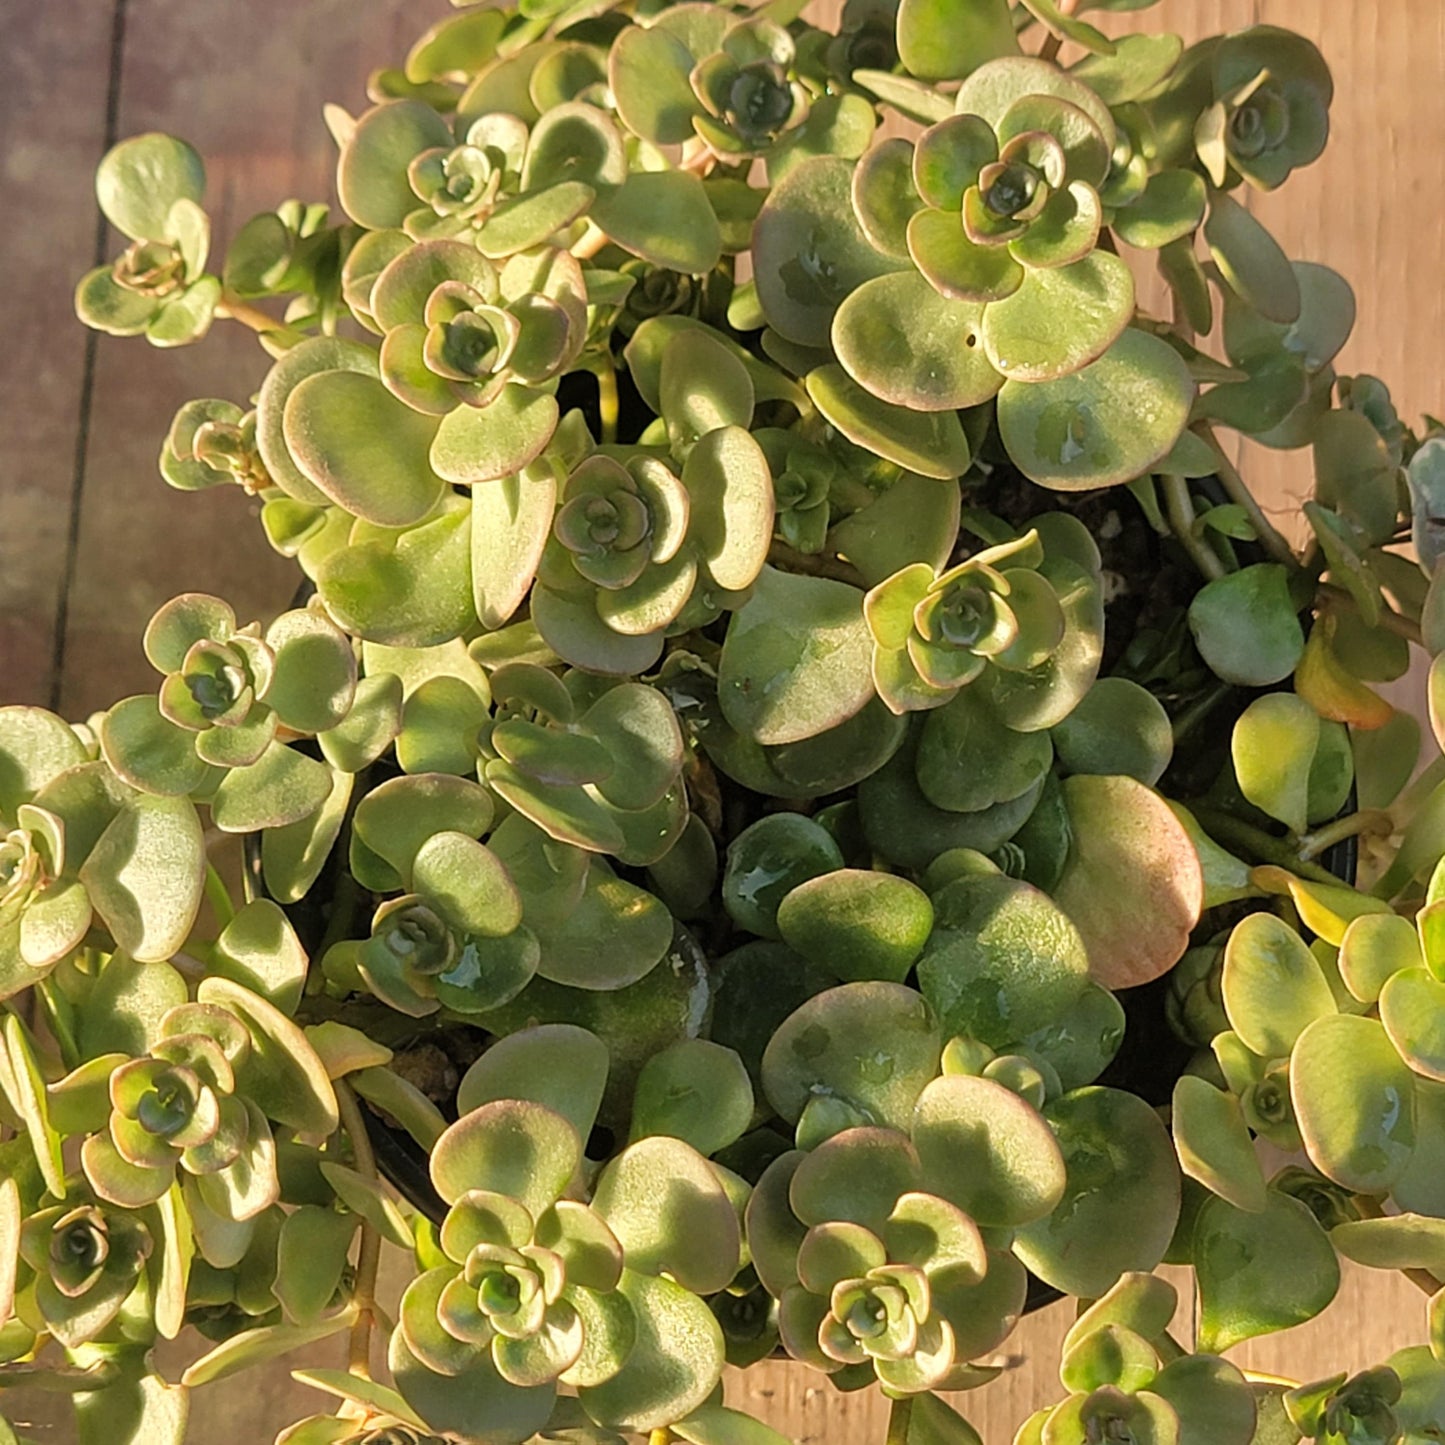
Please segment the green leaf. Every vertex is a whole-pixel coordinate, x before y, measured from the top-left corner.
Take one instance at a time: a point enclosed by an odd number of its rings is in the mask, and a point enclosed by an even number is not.
[[[1073,921],[1086,945],[1092,978],[1112,989],[1147,983],[1165,972],[1183,955],[1203,905],[1203,874],[1197,853],[1183,825],[1159,795],[1131,778],[1077,775],[1062,784],[1074,844],[1053,895]],[[1139,917],[1151,919],[1147,931],[1136,926]]]
[[[856,869],[838,869],[802,883],[787,893],[777,911],[777,927],[785,942],[848,983],[873,979],[902,983],[927,942],[934,920],[934,909],[926,893],[907,880],[892,874]]]
[[[87,761],[86,749],[73,730],[57,716],[39,708],[19,706],[0,707],[0,814],[12,819],[19,804],[29,801],[60,773]]]
[[[1259,562],[1209,582],[1196,595],[1189,609],[1189,624],[1202,656],[1223,681],[1249,687],[1267,687],[1281,681],[1292,673],[1304,654],[1304,638],[1289,590],[1288,574],[1281,564]]]
[[[732,1049],[709,1040],[691,1039],[678,1042],[649,1059],[638,1077],[633,1106],[630,1137],[634,1141],[651,1136],[668,1136],[684,1141],[703,1156],[711,1156],[740,1138],[753,1118],[754,1104],[752,1086],[740,1056]]]
[[[132,786],[160,796],[184,796],[199,789],[210,772],[207,763],[196,754],[196,735],[163,717],[154,695],[138,695],[115,704],[104,716],[99,729],[102,754],[119,777]]]
[[[357,224],[374,231],[400,226],[419,203],[409,181],[407,167],[424,150],[440,147],[450,149],[454,142],[449,126],[433,108],[419,101],[401,100],[375,107],[360,118],[342,150],[337,173],[337,191],[343,207]]]
[[[956,1204],[980,1225],[1013,1228],[1048,1216],[1063,1197],[1066,1183],[1065,1160],[1046,1122],[1033,1107],[1015,1093],[990,1079],[948,1074],[931,1082],[922,1092],[915,1108],[912,1135],[929,1189]]]
[[[719,1404],[706,1404],[684,1419],[672,1422],[672,1433],[692,1445],[789,1445],[787,1437],[742,1411],[726,1408]]]
[[[923,722],[915,764],[916,779],[925,796],[936,806],[960,813],[975,813],[1021,796],[1037,785],[1053,763],[1053,745],[1048,731],[1021,733],[1005,725],[983,688],[964,687],[949,703],[928,713]]]
[[[1167,343],[1138,329],[1126,329],[1098,359],[1071,374],[1031,385],[1012,380],[1005,384],[998,401],[1000,433],[1012,459],[1034,481],[1060,491],[1084,490],[1126,482],[1146,472],[1175,446],[1187,420],[1196,388],[1183,361]]]
[[[762,937],[778,938],[777,912],[784,898],[795,886],[842,867],[843,857],[834,838],[816,822],[797,814],[783,812],[766,816],[747,827],[729,844],[721,891],[722,903],[736,925]]]
[[[1257,911],[1237,924],[1226,947],[1222,983],[1222,998],[1231,1026],[1252,1052],[1269,1059],[1287,1057],[1304,1030],[1317,1019],[1333,1016],[1337,1011],[1332,992],[1317,959],[1295,931],[1273,914]]]
[[[171,240],[167,222],[173,205],[181,199],[197,204],[203,199],[206,180],[204,166],[195,149],[175,137],[153,132],[129,138],[110,149],[97,168],[95,186],[100,209],[115,227],[133,240]]]
[[[232,1336],[190,1364],[182,1375],[182,1384],[190,1388],[212,1383],[321,1341],[350,1327],[355,1317],[354,1309],[346,1309],[309,1325],[275,1324],[247,1330]]]
[[[871,644],[862,609],[862,593],[848,585],[827,579],[790,574],[764,567],[749,602],[734,614],[723,648],[719,670],[719,700],[729,724],[765,746],[798,741],[837,725],[860,710],[872,698]]]
[[[856,381],[840,366],[830,363],[810,372],[805,380],[809,396],[828,421],[850,441],[907,470],[946,481],[959,477],[968,469],[972,452],[958,417],[950,410],[922,412],[878,398]]]
[[[201,828],[194,807],[184,799],[137,795],[128,800],[99,838],[80,870],[80,880],[118,947],[138,961],[147,963],[165,959],[184,948],[199,907],[203,884],[205,859]]]
[[[315,1324],[330,1303],[341,1283],[350,1245],[359,1221],[355,1217],[318,1205],[302,1205],[288,1214],[282,1223],[277,1244],[277,1275],[273,1289],[287,1318],[300,1326]]]
[[[934,896],[935,928],[918,962],[919,987],[936,1011],[947,1034],[965,1034],[994,1046],[1016,1039],[1062,1015],[1080,995],[1088,979],[1089,961],[1082,937],[1060,906],[1048,895],[1026,883],[997,874],[957,878]]]
[[[827,346],[834,313],[847,296],[870,278],[903,268],[906,263],[875,251],[859,225],[852,203],[853,162],[841,157],[817,157],[795,166],[772,188],[753,228],[753,259],[759,299],[770,325],[786,339],[805,346]]]
[[[1445,1269],[1445,1220],[1415,1212],[1345,1221],[1330,1230],[1330,1239],[1338,1251],[1347,1258],[1373,1269],[1420,1269],[1437,1274]]]
[[[401,730],[403,689],[400,679],[393,674],[384,673],[359,679],[351,708],[341,722],[318,735],[317,740],[327,762],[341,774],[355,774],[362,771],[383,754]]]
[[[696,60],[684,41],[664,25],[628,26],[615,40],[609,55],[609,84],[615,97],[619,117],[632,133],[657,145],[675,145],[693,138],[692,118],[702,110],[688,79]]]
[[[1203,227],[1206,244],[1230,287],[1266,319],[1286,325],[1296,322],[1302,312],[1299,279],[1284,252],[1262,224],[1234,198],[1221,192],[1211,192],[1209,213]]]
[[[140,963],[119,953],[107,960],[90,990],[79,1020],[78,1039],[81,1052],[88,1060],[119,1052],[131,1057],[143,1056],[160,1036],[161,1020],[174,1008],[186,1003],[189,995],[184,977],[166,962]]]
[[[1051,731],[1059,761],[1067,772],[1129,776],[1149,787],[1156,785],[1174,754],[1172,728],[1166,710],[1154,695],[1135,682],[1121,677],[1100,678],[1068,716]]]
[[[848,983],[820,994],[801,1005],[775,1031],[764,1054],[761,1072],[763,1089],[770,1103],[789,1124],[796,1124],[813,1095],[834,1096],[864,1110],[881,1122],[906,1131],[919,1090],[937,1073],[942,1040],[931,1008],[917,992],[896,983],[870,982]]]
[[[1397,1051],[1414,1072],[1429,1078],[1445,1081],[1445,984],[1424,967],[1410,967],[1395,973],[1387,980],[1379,996],[1380,1018]]]
[[[268,894],[282,904],[296,902],[308,892],[324,867],[339,834],[350,802],[354,781],[351,773],[332,770],[330,794],[317,810],[305,818],[280,828],[268,828],[262,835],[263,876]]]
[[[308,338],[283,354],[269,371],[257,395],[256,441],[258,450],[272,480],[293,500],[311,506],[324,506],[331,500],[297,465],[286,443],[284,425],[285,409],[292,394],[305,379],[342,369],[375,379],[379,377],[378,357],[373,349],[355,341],[325,336]]]
[[[1375,1020],[1347,1015],[1332,1015],[1316,1019],[1298,1036],[1290,1061],[1290,1091],[1295,1117],[1311,1160],[1327,1177],[1346,1188],[1363,1193],[1383,1194],[1407,1168],[1415,1143],[1415,1086],[1409,1069],[1396,1052],[1383,1026]]]
[[[1067,265],[1038,269],[1027,267],[1021,283],[1009,296],[992,302],[983,314],[981,340],[989,362],[1006,377],[1017,382],[1047,382],[1072,374],[1102,356],[1123,332],[1135,309],[1133,275],[1118,257],[1097,251]],[[1113,384],[1137,388],[1141,369],[1146,381],[1152,381],[1163,360],[1138,347],[1115,364],[1126,368],[1125,376]]]
[[[489,482],[521,470],[546,448],[557,425],[558,409],[555,399],[546,393],[511,382],[486,407],[460,406],[443,418],[431,446],[430,463],[439,477],[453,483],[468,485]]]
[[[914,271],[874,277],[855,290],[840,306],[832,324],[832,341],[844,369],[873,395],[894,405],[932,412],[979,405],[996,395],[1005,380],[990,362],[980,342],[984,306],[939,296],[924,278]],[[928,317],[928,327],[919,327],[919,318]]]
[[[322,1162],[319,1166],[321,1173],[348,1210],[366,1220],[389,1242],[408,1250],[415,1248],[415,1240],[411,1227],[380,1181],[336,1163]]]
[[[284,410],[284,437],[288,449],[305,478],[330,500],[356,516],[384,527],[404,527],[422,520],[441,499],[445,487],[429,461],[428,452],[439,433],[435,419],[410,409],[372,376],[349,370],[324,372],[304,378],[289,394]]]
[[[521,1030],[495,1041],[464,1074],[457,1091],[458,1115],[465,1115],[482,1106],[502,1099],[522,1099],[541,1104],[568,1120],[584,1142],[594,1126],[609,1072],[609,1057],[605,1044],[589,1030],[568,1023],[552,1023]]]
[[[615,877],[604,865],[595,862],[588,872],[585,889],[575,906],[561,920],[537,925],[543,953],[537,969],[540,977],[574,988],[609,991],[629,987],[650,973],[667,953],[674,936],[674,923],[665,905],[649,893],[626,880]]]
[[[873,587],[912,563],[923,561],[936,572],[943,571],[957,537],[961,495],[957,487],[937,484],[937,480],[905,472],[877,499],[837,523],[828,533],[827,547],[847,559],[859,570],[866,585]]]
[[[190,1398],[186,1384],[170,1384],[158,1375],[148,1374],[123,1379],[100,1390],[75,1394],[76,1445],[182,1445],[186,1432]]]
[[[452,1205],[469,1190],[482,1189],[509,1196],[527,1208],[534,1220],[562,1196],[583,1156],[577,1133],[566,1119],[541,1104],[517,1100],[497,1100],[473,1110],[451,1125],[436,1143],[431,1156],[431,1179],[444,1200]]]
[[[280,742],[272,741],[255,763],[227,771],[211,801],[212,822],[225,833],[244,833],[285,826],[309,817],[326,803],[333,790],[333,775],[328,767]]]
[[[308,957],[290,922],[280,907],[268,898],[258,898],[244,905],[224,928],[216,942],[212,971],[268,999],[285,1014],[295,1014],[307,976]]]
[[[475,488],[472,494],[471,559],[473,599],[478,618],[486,629],[503,627],[526,598],[554,520],[557,491],[556,482],[548,472],[534,476],[504,476]]]
[[[266,1117],[300,1132],[325,1138],[336,1130],[339,1118],[335,1094],[325,1068],[300,1029],[265,998],[228,979],[212,976],[202,980],[197,990],[197,1002],[215,1004],[238,1016],[250,1036],[251,1050],[237,1071],[238,1091],[263,1110]]]
[[[1362,1003],[1375,1003],[1388,980],[1396,973],[1419,966],[1424,960],[1416,927],[1407,919],[1391,913],[1364,915],[1352,921],[1346,930],[1341,944],[1338,963],[1342,978],[1352,995]]]
[[[1318,1315],[1336,1295],[1339,1283],[1339,1266],[1328,1237],[1303,1202],[1270,1189],[1266,1209],[1255,1213],[1243,1212],[1219,1197],[1207,1198],[1195,1221],[1192,1249],[1200,1296],[1199,1350],[1216,1353],[1248,1339],[1300,1324]]]
[[[896,22],[899,55],[908,71],[924,81],[955,80],[964,78],[989,60],[1020,53],[1014,25],[1006,0],[968,0],[962,7],[939,0],[902,0]]]
[[[666,1274],[693,1294],[710,1294],[729,1285],[739,1266],[741,1244],[739,1220],[717,1174],[704,1157],[683,1140],[659,1135],[640,1139],[624,1148],[602,1171],[595,1188],[592,1207],[614,1232],[623,1249],[629,1270],[652,1275]]]
[[[490,827],[496,809],[490,795],[476,783],[442,774],[428,774],[387,780],[369,792],[357,806],[353,825],[356,835],[390,872],[379,870],[364,877],[358,872],[357,881],[377,892],[405,891],[418,849],[437,831],[456,831],[476,839]]]
[[[411,1353],[399,1325],[392,1333],[387,1359],[397,1388],[410,1407],[432,1428],[473,1445],[516,1445],[546,1427],[557,1393],[555,1383],[523,1388],[511,1384],[500,1375],[487,1354],[481,1354],[474,1366],[453,1377],[436,1373]]]
[[[503,864],[490,849],[460,831],[434,832],[418,849],[412,861],[412,889],[425,897],[457,934],[500,939],[515,931],[522,922],[522,900]]]
[[[274,709],[281,723],[297,732],[319,733],[338,726],[347,718],[356,694],[357,668],[350,639],[328,618],[305,608],[283,613],[266,631],[266,642],[275,652],[275,669],[266,694],[266,705]]]
[[[1172,1129],[1183,1172],[1240,1209],[1259,1213],[1266,1205],[1265,1180],[1237,1098],[1196,1075],[1184,1075],[1175,1085],[1172,1108]]]
[[[724,1337],[715,1317],[706,1304],[675,1282],[625,1269],[618,1289],[632,1306],[638,1325],[637,1340],[621,1369],[604,1383],[580,1389],[578,1394],[589,1416],[608,1427],[621,1431],[645,1432],[684,1418],[704,1403],[720,1379],[724,1360]]]
[[[1180,1198],[1179,1174],[1171,1141],[1156,1113],[1137,1096],[1098,1086],[1077,1090],[1048,1104],[1043,1112],[1063,1151],[1067,1175],[1063,1198],[1053,1214],[1021,1229],[1013,1246],[1014,1253],[1035,1274],[1059,1290],[1094,1299],[1112,1287],[1127,1270],[1151,1271],[1162,1259],[1176,1227]]]
[[[474,626],[469,569],[470,506],[464,497],[449,496],[440,514],[418,526],[340,548],[330,554],[316,571],[317,588],[328,611],[351,635],[400,649],[426,650],[453,640]]]
[[[711,270],[721,257],[722,234],[702,181],[689,171],[633,171],[617,189],[598,195],[589,217],[616,244],[653,265],[692,275],[701,275]]]
[[[1235,724],[1231,744],[1235,772],[1242,794],[1250,802],[1297,833],[1303,833],[1309,822],[1310,782],[1321,734],[1321,719],[1310,704],[1292,693],[1276,693],[1254,700]]]
[[[7,1069],[0,1077],[0,1095],[8,1096],[8,1103],[19,1117],[49,1193],[59,1200],[64,1200],[67,1194],[61,1137],[52,1125],[46,1088],[29,1032],[16,1014],[6,1014],[3,1031]]]

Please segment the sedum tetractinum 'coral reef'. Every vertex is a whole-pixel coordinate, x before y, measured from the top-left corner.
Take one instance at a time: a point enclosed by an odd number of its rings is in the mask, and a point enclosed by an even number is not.
[[[1022,1422],[1018,1445],[1386,1445],[1440,1438],[1445,1401],[1445,763],[1376,688],[1445,646],[1445,434],[1406,429],[1377,378],[1336,374],[1355,299],[1333,270],[1286,257],[1244,201],[1320,156],[1333,86],[1311,42],[1267,25],[1197,43],[1095,27],[1149,0],[848,0],[835,33],[801,19],[801,5],[526,0],[519,11],[462,4],[370,83],[367,109],[329,108],[340,210],[293,200],[244,224],[215,259],[200,157],[159,133],[122,141],[100,164],[97,196],[125,249],[78,283],[78,315],[99,331],[180,346],[225,319],[254,329],[272,364],[254,396],[189,401],[162,442],[160,472],[178,490],[242,486],[301,587],[270,621],[197,593],[165,603],[144,633],[156,687],[74,724],[34,707],[0,707],[0,1382],[73,1393],[81,1441],[181,1445],[191,1390],[343,1333],[348,1368],[296,1370],[319,1397],[277,1445],[614,1445],[630,1433],[700,1445],[777,1445],[777,1431],[722,1403],[722,1367],[782,1355],[844,1390],[877,1387],[892,1401],[889,1445],[975,1445],[965,1393],[995,1377],[1021,1312],[1056,1291],[1080,1302],[1059,1366],[1063,1397]],[[1225,1352],[1316,1316],[1337,1292],[1341,1256],[1420,1284],[1422,1343],[1363,1373],[1295,1384],[1245,1375]],[[1300,546],[1270,523],[1230,460],[1230,432],[1314,457]],[[177,1378],[152,1351],[192,1325],[208,1343]],[[382,1246],[412,1265],[400,1300],[376,1298]],[[1193,1267],[1198,1318],[1181,1318],[1162,1263]],[[1164,315],[1138,306],[1140,270],[1163,277]],[[217,855],[221,835],[245,838],[245,876]]]

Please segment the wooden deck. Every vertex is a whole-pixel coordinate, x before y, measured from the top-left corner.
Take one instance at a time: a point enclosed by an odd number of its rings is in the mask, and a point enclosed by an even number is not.
[[[295,573],[265,547],[248,501],[235,490],[182,496],[160,482],[154,462],[174,409],[196,395],[244,397],[264,373],[265,360],[241,329],[222,326],[203,345],[170,353],[86,333],[71,315],[74,281],[115,247],[97,224],[90,174],[111,141],[147,129],[173,130],[197,145],[210,166],[209,208],[223,236],[255,211],[289,196],[328,197],[333,152],[319,116],[324,99],[360,108],[365,72],[402,54],[411,36],[449,8],[434,0],[0,0],[0,188],[6,222],[0,240],[0,644],[0,701],[47,704],[76,719],[155,682],[138,644],[144,622],[166,597],[191,588],[224,594],[243,617],[271,615],[285,606]],[[1334,143],[1326,159],[1256,205],[1291,254],[1335,265],[1356,285],[1362,318],[1341,366],[1386,377],[1405,416],[1445,411],[1445,287],[1445,8],[1436,0],[1342,5],[1321,0],[1167,0],[1155,11],[1124,19],[1176,27],[1191,37],[1262,21],[1291,26],[1317,40],[1335,72]],[[1375,1362],[1424,1336],[1424,1301],[1406,1282],[1352,1272],[1337,1303],[1311,1326],[1237,1350],[1241,1364],[1303,1378]],[[730,1402],[754,1409],[798,1442],[874,1445],[884,1436],[881,1400],[839,1396],[798,1372],[771,1368],[730,1384]],[[1016,1367],[962,1404],[990,1445],[1005,1445],[1028,1412],[1059,1392],[1053,1371],[1069,1312],[1059,1305],[1026,1321],[1010,1344]],[[200,1391],[193,1405],[193,1440],[264,1445],[280,1425],[324,1404],[279,1368]],[[54,1399],[9,1397],[0,1406],[44,1441],[71,1441],[74,1429]],[[1295,456],[1261,460],[1273,510],[1287,516],[1308,483]]]

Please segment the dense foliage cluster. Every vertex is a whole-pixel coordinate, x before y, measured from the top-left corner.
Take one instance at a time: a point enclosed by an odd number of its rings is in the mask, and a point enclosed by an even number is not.
[[[176,489],[242,486],[303,586],[265,626],[200,593],[167,602],[144,635],[157,687],[75,724],[33,707],[0,708],[0,1384],[72,1391],[82,1440],[180,1445],[190,1389],[348,1331],[350,1369],[297,1372],[338,1403],[283,1430],[277,1445],[612,1445],[634,1431],[706,1445],[768,1445],[778,1434],[721,1402],[721,1369],[782,1352],[843,1390],[875,1385],[894,1401],[889,1445],[973,1445],[965,1402],[1041,1286],[1082,1302],[1060,1366],[1065,1398],[1022,1424],[1019,1445],[1274,1445],[1438,1440],[1445,1400],[1445,758],[1416,773],[1421,730],[1374,689],[1445,646],[1445,437],[1408,431],[1376,378],[1335,373],[1355,302],[1334,271],[1288,258],[1239,197],[1281,184],[1325,145],[1332,82],[1309,41],[1265,25],[1190,46],[1168,33],[1112,39],[1074,12],[1140,10],[1140,0],[849,0],[836,34],[801,20],[801,5],[524,0],[519,12],[458,2],[352,114],[329,106],[342,215],[293,200],[246,223],[211,265],[203,163],[184,141],[153,133],[122,142],[99,167],[98,200],[128,246],[78,285],[87,324],[168,347],[199,340],[217,317],[251,326],[273,363],[253,399],[188,402],[165,437],[159,469]],[[1429,1343],[1370,1371],[1297,1386],[1248,1378],[1222,1352],[1314,1317],[1337,1292],[1341,1256],[1421,1283]],[[1215,429],[1314,454],[1301,548],[1265,517]],[[214,1344],[172,1382],[150,1352],[190,1325]],[[383,1242],[415,1266],[393,1317],[375,1295]],[[1181,1322],[1161,1262],[1193,1266],[1200,1314]],[[246,876],[227,881],[207,853],[222,834],[246,837]],[[1140,268],[1159,272],[1170,315],[1138,305]],[[390,1384],[373,1377],[373,1335],[385,1332]],[[1267,1173],[1257,1139],[1293,1158]]]

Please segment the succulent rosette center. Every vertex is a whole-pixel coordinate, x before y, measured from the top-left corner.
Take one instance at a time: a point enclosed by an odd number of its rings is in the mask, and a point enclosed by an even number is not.
[[[25,1220],[20,1232],[20,1255],[36,1275],[35,1302],[48,1330],[67,1348],[74,1348],[99,1334],[110,1324],[133,1289],[154,1246],[147,1225],[129,1212],[113,1212],[89,1200],[80,1204],[57,1205],[38,1210]]]
[[[117,258],[111,273],[116,283],[125,289],[155,299],[171,296],[185,286],[187,272],[187,262],[178,245],[161,240],[141,240],[133,243]]]
[[[458,944],[446,922],[418,895],[409,895],[384,903],[373,920],[372,939],[375,946],[388,952],[398,970],[425,977],[443,974],[457,961]]]
[[[496,203],[504,177],[504,167],[497,153],[472,144],[464,144],[450,150],[435,148],[423,152],[412,161],[408,169],[408,177],[413,191],[441,217],[470,218],[487,214]]]
[[[269,683],[274,660],[271,650],[257,638],[238,633],[224,641],[202,638],[191,645],[179,670],[168,675],[160,691],[160,709],[173,722],[192,731],[241,726],[251,714],[254,705]]]
[[[16,828],[6,834],[0,844],[0,910],[22,905],[45,885],[46,875],[44,859],[33,835],[29,829]]]
[[[795,106],[795,97],[783,67],[771,60],[758,60],[744,65],[730,84],[725,118],[744,136],[753,140],[774,138],[787,126]]]

